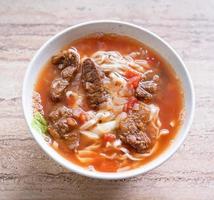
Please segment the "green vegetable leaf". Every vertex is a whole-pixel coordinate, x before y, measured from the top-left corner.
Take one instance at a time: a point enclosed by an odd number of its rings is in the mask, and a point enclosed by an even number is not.
[[[38,131],[43,134],[46,134],[47,133],[48,125],[48,124],[44,117],[41,113],[37,112],[36,112],[33,117],[32,123],[32,127]]]

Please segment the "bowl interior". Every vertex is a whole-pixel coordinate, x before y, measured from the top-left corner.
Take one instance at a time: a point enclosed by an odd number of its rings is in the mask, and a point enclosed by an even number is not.
[[[186,137],[188,131],[193,118],[194,102],[194,95],[191,80],[183,62],[177,54],[172,48],[156,35],[140,27],[127,23],[112,21],[99,21],[95,22],[90,22],[71,27],[61,32],[49,40],[41,47],[32,60],[28,68],[24,79],[22,100],[23,104],[24,114],[31,132],[38,143],[47,154],[66,168],[77,173],[91,177],[106,179],[116,179],[125,178],[137,175],[141,173],[144,173],[158,166],[170,157],[178,148]],[[65,159],[54,150],[45,142],[43,137],[35,130],[31,128],[32,112],[32,93],[36,79],[40,70],[51,56],[72,41],[81,37],[82,37],[95,32],[114,33],[128,36],[142,42],[157,52],[171,64],[182,83],[184,92],[184,107],[185,111],[183,124],[172,145],[156,159],[136,169],[124,172],[111,173],[95,172],[91,172],[76,165]]]

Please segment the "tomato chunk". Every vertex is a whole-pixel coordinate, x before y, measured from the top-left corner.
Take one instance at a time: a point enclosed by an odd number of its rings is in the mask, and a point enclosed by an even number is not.
[[[87,118],[86,114],[82,112],[79,117],[79,121],[80,125],[84,124],[87,119]]]
[[[125,76],[128,80],[128,86],[131,88],[137,89],[135,88],[137,87],[139,82],[141,78],[140,74],[139,74],[136,72],[132,70],[128,70],[125,72]]]
[[[135,97],[131,97],[131,99],[130,97],[127,103],[126,103],[124,107],[124,111],[127,112],[132,109],[135,103],[138,103],[138,101]]]
[[[138,76],[135,76],[129,79],[128,81],[128,85],[132,88],[136,89],[138,85],[141,78],[140,75],[136,75]]]
[[[139,76],[140,75],[136,72],[132,70],[128,70],[125,72],[125,76],[128,80],[129,79],[135,76]]]
[[[105,142],[113,142],[116,138],[117,137],[113,134],[109,133],[105,134],[104,133],[103,140]]]

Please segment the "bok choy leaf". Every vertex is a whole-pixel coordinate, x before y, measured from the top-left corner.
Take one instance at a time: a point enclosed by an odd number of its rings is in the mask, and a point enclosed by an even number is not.
[[[44,117],[40,112],[36,112],[33,117],[32,123],[32,127],[38,131],[43,134],[46,134],[47,133],[48,125],[48,124]]]

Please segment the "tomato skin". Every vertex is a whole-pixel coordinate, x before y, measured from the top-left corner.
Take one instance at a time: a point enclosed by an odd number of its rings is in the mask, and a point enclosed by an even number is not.
[[[86,114],[82,112],[79,117],[79,121],[80,125],[84,124],[86,122],[87,118]]]
[[[135,76],[129,79],[128,81],[128,85],[132,88],[136,89],[138,86],[139,82],[141,78],[140,75],[136,75],[138,76]]]
[[[103,140],[105,142],[113,142],[116,138],[117,137],[113,134],[109,133],[105,134],[104,133]]]
[[[128,86],[129,88],[133,88],[136,89],[141,78],[141,76],[139,74],[132,70],[128,70],[125,72],[125,76],[128,80]]]
[[[127,103],[126,103],[124,107],[124,111],[127,112],[132,109],[135,103],[138,103],[138,101],[135,97],[131,97],[131,99],[130,97]]]
[[[125,72],[125,76],[128,80],[129,79],[135,76],[136,76],[140,75],[132,70],[128,70]]]

